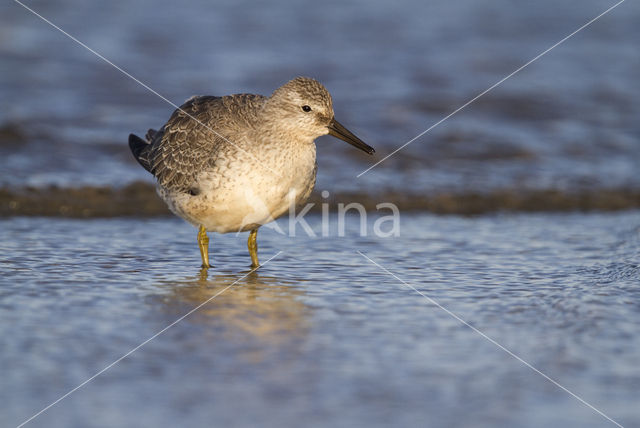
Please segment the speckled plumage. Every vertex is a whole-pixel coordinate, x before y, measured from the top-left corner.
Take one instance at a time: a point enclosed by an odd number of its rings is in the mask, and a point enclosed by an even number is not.
[[[303,203],[309,195],[315,182],[316,163],[314,138],[325,133],[326,125],[318,127],[303,120],[307,115],[300,111],[300,105],[314,104],[315,110],[329,121],[333,114],[330,94],[320,83],[312,79],[297,78],[275,91],[271,97],[251,94],[239,94],[221,97],[195,96],[185,102],[159,131],[149,130],[147,137],[148,146],[143,149],[138,158],[158,180],[158,192],[173,212],[196,225],[203,224],[207,230],[222,232],[249,230],[286,212],[291,203]],[[295,193],[293,201],[288,200],[291,191]],[[232,215],[227,210],[236,206]]]
[[[166,124],[158,131],[149,130],[147,140],[151,144],[147,156],[154,175],[157,179],[160,186],[171,190],[189,192],[203,170],[215,168],[215,161],[221,150],[235,150],[234,144],[247,150],[245,139],[246,129],[252,127],[257,120],[257,113],[264,103],[266,97],[250,94],[239,94],[225,97],[203,96],[195,96],[186,101],[180,108],[174,112]]]
[[[370,153],[374,151],[334,120],[331,96],[322,84],[312,79],[299,77],[278,88],[268,97],[251,94],[239,94],[221,97],[207,96],[193,96],[177,109],[161,129],[147,131],[147,142],[130,134],[129,145],[138,162],[156,177],[158,193],[174,213],[195,225],[210,231],[222,233],[253,230],[287,212],[292,205],[304,203],[314,187],[317,168],[315,138],[330,133]]]

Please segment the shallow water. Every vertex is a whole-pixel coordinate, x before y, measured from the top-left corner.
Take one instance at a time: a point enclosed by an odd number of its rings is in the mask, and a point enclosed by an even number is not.
[[[611,214],[514,215],[467,218],[450,216],[404,215],[401,221],[401,235],[392,239],[358,235],[357,218],[349,218],[346,237],[336,237],[336,222],[331,223],[331,237],[308,238],[301,230],[294,239],[265,229],[259,236],[262,263],[275,256],[256,273],[246,276],[249,260],[245,250],[246,234],[212,237],[214,268],[206,278],[199,273],[194,229],[177,219],[138,220],[122,219],[81,221],[39,218],[0,219],[0,412],[3,426],[15,426],[217,293],[217,297],[28,424],[35,427],[279,426],[502,426],[525,427],[554,426],[598,427],[614,425],[361,256],[360,251],[625,426],[640,425],[640,368],[640,211]],[[320,217],[311,217],[310,223],[319,232]]]

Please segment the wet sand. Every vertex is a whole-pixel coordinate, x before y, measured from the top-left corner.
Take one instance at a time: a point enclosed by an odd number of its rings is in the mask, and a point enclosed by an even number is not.
[[[614,211],[640,208],[640,189],[592,189],[573,192],[568,192],[552,189],[538,190],[505,189],[481,193],[476,192],[420,194],[400,193],[391,191],[374,194],[345,192],[332,194],[326,199],[314,192],[309,202],[315,204],[309,212],[319,212],[323,204],[329,204],[329,210],[337,210],[338,204],[361,203],[367,210],[374,211],[377,205],[384,202],[392,202],[402,211],[465,215],[475,215],[496,212],[531,212]],[[64,188],[53,186],[44,188],[26,187],[16,189],[0,188],[0,216],[36,216],[82,218],[119,217],[158,217],[172,215],[155,193],[152,183],[135,182],[122,188],[88,186],[75,188]]]

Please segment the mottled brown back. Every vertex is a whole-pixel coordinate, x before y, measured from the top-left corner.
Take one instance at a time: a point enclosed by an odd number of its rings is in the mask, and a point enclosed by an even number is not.
[[[178,109],[174,112],[166,124],[158,131],[151,130],[146,134],[149,145],[139,156],[148,161],[152,173],[157,179],[160,185],[169,190],[186,192],[190,192],[200,172],[213,166],[221,148],[233,149],[236,144],[229,136],[237,136],[253,124],[256,113],[266,98],[260,95],[250,94],[239,94],[224,97],[204,96],[196,96],[189,99]]]

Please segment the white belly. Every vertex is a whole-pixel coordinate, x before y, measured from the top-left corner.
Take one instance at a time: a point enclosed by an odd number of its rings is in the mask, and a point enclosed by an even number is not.
[[[225,233],[251,230],[276,219],[289,211],[290,207],[303,203],[309,196],[315,183],[316,168],[315,157],[315,144],[312,151],[307,150],[306,156],[296,157],[295,165],[287,165],[287,169],[276,163],[266,162],[259,167],[252,162],[220,162],[214,170],[202,174],[198,182],[200,193],[194,196],[186,193],[169,192],[159,187],[158,192],[168,205],[172,212],[196,226],[203,225],[208,231]]]

